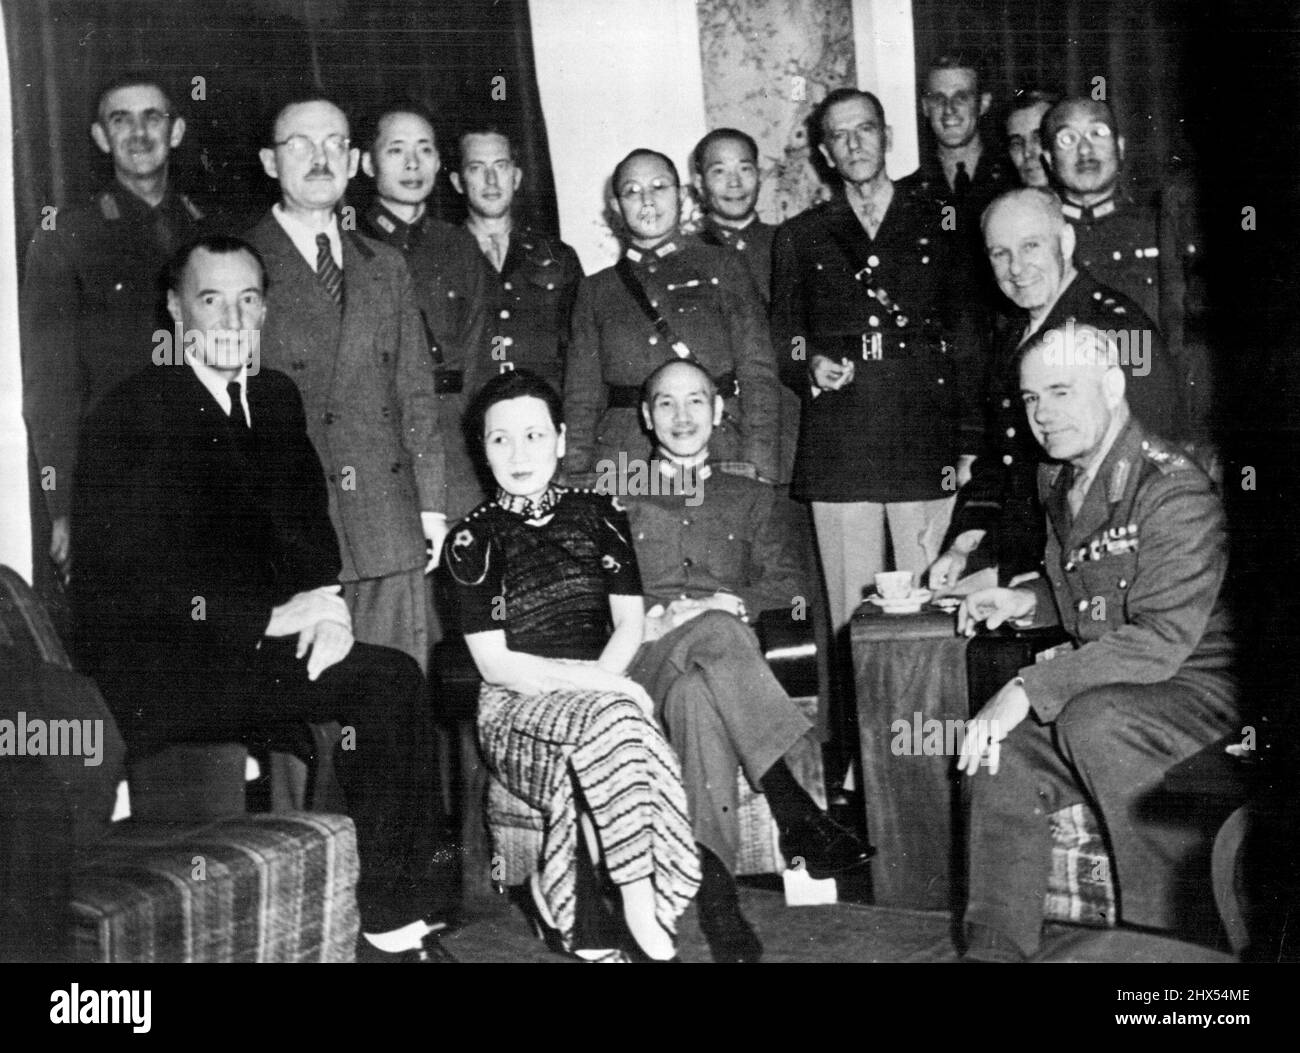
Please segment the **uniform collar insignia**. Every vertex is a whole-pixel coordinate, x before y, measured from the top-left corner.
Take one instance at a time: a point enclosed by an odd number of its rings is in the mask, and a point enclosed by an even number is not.
[[[678,247],[674,241],[668,241],[653,249],[654,252],[660,259],[677,250]]]
[[[655,462],[661,475],[665,478],[671,480],[683,477],[688,473],[693,473],[698,480],[707,480],[713,474],[711,466],[706,460],[692,466],[674,459],[666,455],[657,458]]]
[[[1092,206],[1085,206],[1062,200],[1062,211],[1067,219],[1085,222],[1091,222],[1105,217],[1115,212],[1117,205],[1114,195]]]
[[[499,507],[508,512],[529,521],[539,520],[550,514],[558,503],[563,491],[553,484],[535,501],[523,496],[509,494],[499,487],[495,499]]]
[[[641,262],[644,257],[642,253],[637,249],[629,246],[625,251],[625,257],[635,263]]]
[[[392,234],[396,231],[396,227],[393,221],[385,214],[381,212],[374,217],[375,224],[388,233]]]
[[[1100,219],[1114,212],[1116,208],[1116,203],[1113,196],[1099,203],[1092,208],[1092,219]]]
[[[1112,470],[1108,486],[1108,502],[1117,503],[1123,496],[1130,472],[1131,466],[1130,460],[1126,457],[1116,462]]]

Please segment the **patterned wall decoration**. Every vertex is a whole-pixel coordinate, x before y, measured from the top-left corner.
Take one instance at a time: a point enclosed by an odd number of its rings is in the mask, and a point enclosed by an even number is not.
[[[777,223],[804,210],[828,194],[811,163],[804,121],[813,107],[833,88],[855,84],[856,77],[850,0],[697,0],[706,115],[709,127],[732,126],[747,131],[759,142],[762,185],[758,207],[762,220]]]

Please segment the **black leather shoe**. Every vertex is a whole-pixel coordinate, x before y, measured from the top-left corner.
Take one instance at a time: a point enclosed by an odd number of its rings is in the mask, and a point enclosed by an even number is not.
[[[1022,963],[1030,960],[1012,940],[1001,932],[988,926],[977,923],[967,923],[964,929],[966,947],[963,954],[963,962],[1011,963]]]
[[[820,880],[852,871],[865,865],[875,853],[875,849],[863,843],[857,836],[821,811],[782,834],[780,840],[781,851],[788,864],[797,868],[799,859],[812,878]]]
[[[397,952],[389,952],[383,951],[373,945],[362,935],[357,936],[357,963],[455,963],[459,961],[442,945],[438,932],[431,932],[424,937],[420,947]]]
[[[738,902],[732,901],[700,906],[698,924],[708,943],[713,961],[721,963],[756,963],[761,961],[763,948],[759,938],[741,912]]]

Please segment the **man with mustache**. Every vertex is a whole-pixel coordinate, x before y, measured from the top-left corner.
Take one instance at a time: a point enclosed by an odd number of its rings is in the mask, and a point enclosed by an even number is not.
[[[648,451],[638,411],[641,384],[654,369],[675,357],[697,361],[713,376],[724,401],[724,416],[714,435],[714,454],[734,470],[769,483],[777,479],[779,434],[777,378],[762,300],[737,254],[682,235],[678,227],[683,192],[674,162],[657,151],[637,148],[616,165],[611,183],[613,206],[622,218],[627,242],[620,264],[583,279],[578,288],[565,381],[565,418],[569,432],[565,469],[571,478],[600,470],[600,462],[642,456]]]
[[[1026,423],[1049,460],[1038,468],[1037,487],[1049,523],[1044,553],[1045,577],[1020,588],[988,588],[967,596],[958,613],[958,629],[970,636],[980,622],[992,630],[1012,619],[1061,624],[1074,648],[1021,670],[982,706],[968,728],[958,768],[971,778],[970,889],[964,920],[967,958],[1019,962],[1038,951],[1051,852],[1048,815],[1082,800],[1095,808],[1106,832],[1123,924],[1166,930],[1189,925],[1196,914],[1213,919],[1206,838],[1175,804],[1162,810],[1161,781],[1168,769],[1240,727],[1229,615],[1221,593],[1229,561],[1223,508],[1211,480],[1176,448],[1149,434],[1130,412],[1116,343],[1090,324],[1044,330],[1024,346],[1017,371]]]
[[[163,311],[158,276],[172,251],[199,232],[206,215],[189,197],[177,191],[170,180],[170,158],[185,136],[186,124],[163,85],[150,73],[127,73],[101,90],[90,134],[98,149],[111,158],[114,180],[85,205],[60,211],[39,226],[28,251],[20,302],[24,371],[24,409],[49,519],[48,559],[35,560],[37,589],[49,596],[51,561],[65,580],[73,568],[68,519],[80,424],[101,396],[117,383],[150,364],[158,330],[172,331]]]
[[[264,260],[267,273],[267,320],[261,335],[262,364],[288,374],[303,398],[309,434],[324,467],[329,489],[329,509],[342,557],[341,580],[357,640],[399,649],[427,668],[431,596],[424,574],[436,565],[446,532],[444,454],[440,432],[434,368],[407,265],[398,251],[350,230],[351,213],[335,211],[359,165],[359,150],[351,145],[348,119],[336,103],[310,96],[284,105],[274,119],[270,144],[259,153],[266,174],[279,182],[281,199],[247,236]]]
[[[1044,160],[1059,188],[1065,217],[1076,229],[1076,262],[1103,283],[1128,295],[1159,325],[1184,376],[1193,424],[1201,429],[1210,407],[1212,375],[1203,289],[1203,242],[1195,219],[1196,207],[1183,183],[1162,190],[1157,199],[1141,200],[1122,180],[1126,146],[1110,103],[1085,97],[1067,97],[1048,110],[1042,121]]]

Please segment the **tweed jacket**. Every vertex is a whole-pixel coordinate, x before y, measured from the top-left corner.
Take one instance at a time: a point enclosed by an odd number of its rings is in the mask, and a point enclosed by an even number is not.
[[[400,252],[351,231],[343,231],[344,306],[341,314],[274,215],[269,212],[247,236],[262,255],[268,272],[267,313],[261,336],[261,367],[284,371],[298,386],[305,408],[308,432],[322,463],[328,484],[330,516],[339,539],[343,581],[382,577],[422,567],[426,554],[419,512],[446,510],[446,484],[433,365],[418,315],[411,277]]]

